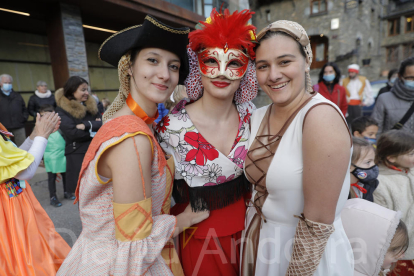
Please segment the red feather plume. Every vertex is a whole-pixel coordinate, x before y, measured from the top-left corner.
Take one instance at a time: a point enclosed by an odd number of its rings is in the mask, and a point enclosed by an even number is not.
[[[216,9],[214,8],[210,15],[211,21],[210,23],[199,21],[203,25],[201,29],[190,32],[189,36],[190,46],[193,51],[197,52],[205,48],[211,48],[216,47],[221,48],[225,48],[227,43],[228,49],[234,49],[245,50],[253,60],[255,55],[253,49],[255,45],[253,43],[250,30],[254,33],[254,30],[257,28],[252,25],[247,25],[252,16],[253,12],[247,9],[243,10],[240,12],[236,11],[232,14],[230,14],[229,10],[225,9],[224,14],[218,13]]]

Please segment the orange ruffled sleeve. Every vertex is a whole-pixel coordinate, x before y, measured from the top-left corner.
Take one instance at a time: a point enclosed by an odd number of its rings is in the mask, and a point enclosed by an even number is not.
[[[2,183],[6,180],[14,177],[20,172],[28,168],[34,160],[34,156],[27,152],[16,147],[13,143],[9,141],[5,141],[4,139],[0,137],[0,183]]]

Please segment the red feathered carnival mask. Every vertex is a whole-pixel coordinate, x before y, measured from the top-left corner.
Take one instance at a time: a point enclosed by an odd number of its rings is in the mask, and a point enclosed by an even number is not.
[[[235,100],[240,103],[252,100],[257,95],[257,83],[253,61],[255,57],[254,49],[256,41],[256,36],[254,32],[256,28],[248,23],[254,13],[247,9],[240,12],[236,11],[231,15],[227,8],[223,13],[219,13],[214,8],[210,16],[205,22],[201,22],[196,26],[196,30],[189,34],[189,40],[190,42],[188,51],[190,62],[190,74],[186,80],[187,92],[191,99],[195,100],[202,96],[202,87],[200,74],[210,78],[216,78],[220,76],[224,76],[230,80],[235,80],[242,79],[240,87],[236,93]],[[198,64],[197,68],[194,68],[197,62]],[[193,69],[198,69],[197,72]]]

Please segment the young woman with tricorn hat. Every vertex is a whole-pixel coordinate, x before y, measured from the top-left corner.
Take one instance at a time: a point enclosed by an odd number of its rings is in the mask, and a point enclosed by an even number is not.
[[[176,216],[169,215],[172,179],[174,171],[173,159],[166,160],[163,152],[153,134],[153,123],[157,116],[157,104],[166,101],[178,83],[182,84],[188,73],[188,64],[186,52],[189,29],[170,27],[147,15],[142,25],[130,27],[113,35],[104,42],[99,51],[99,58],[118,67],[120,86],[119,94],[103,117],[105,123],[96,135],[85,157],[76,194],[78,200],[83,229],[81,234],[58,273],[60,275],[183,275],[171,238],[179,234],[183,229],[208,217],[208,211],[193,213],[189,207],[183,214]]]

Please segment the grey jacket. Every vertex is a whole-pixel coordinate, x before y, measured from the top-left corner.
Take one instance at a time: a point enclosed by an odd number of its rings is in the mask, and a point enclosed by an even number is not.
[[[396,97],[394,93],[390,92],[385,92],[387,93],[381,94],[378,98],[373,111],[372,116],[379,124],[379,128],[378,135],[389,130],[397,123],[401,120],[408,110],[413,103],[413,102],[400,99]],[[410,118],[404,125],[405,126],[401,129],[414,134],[414,113]]]

